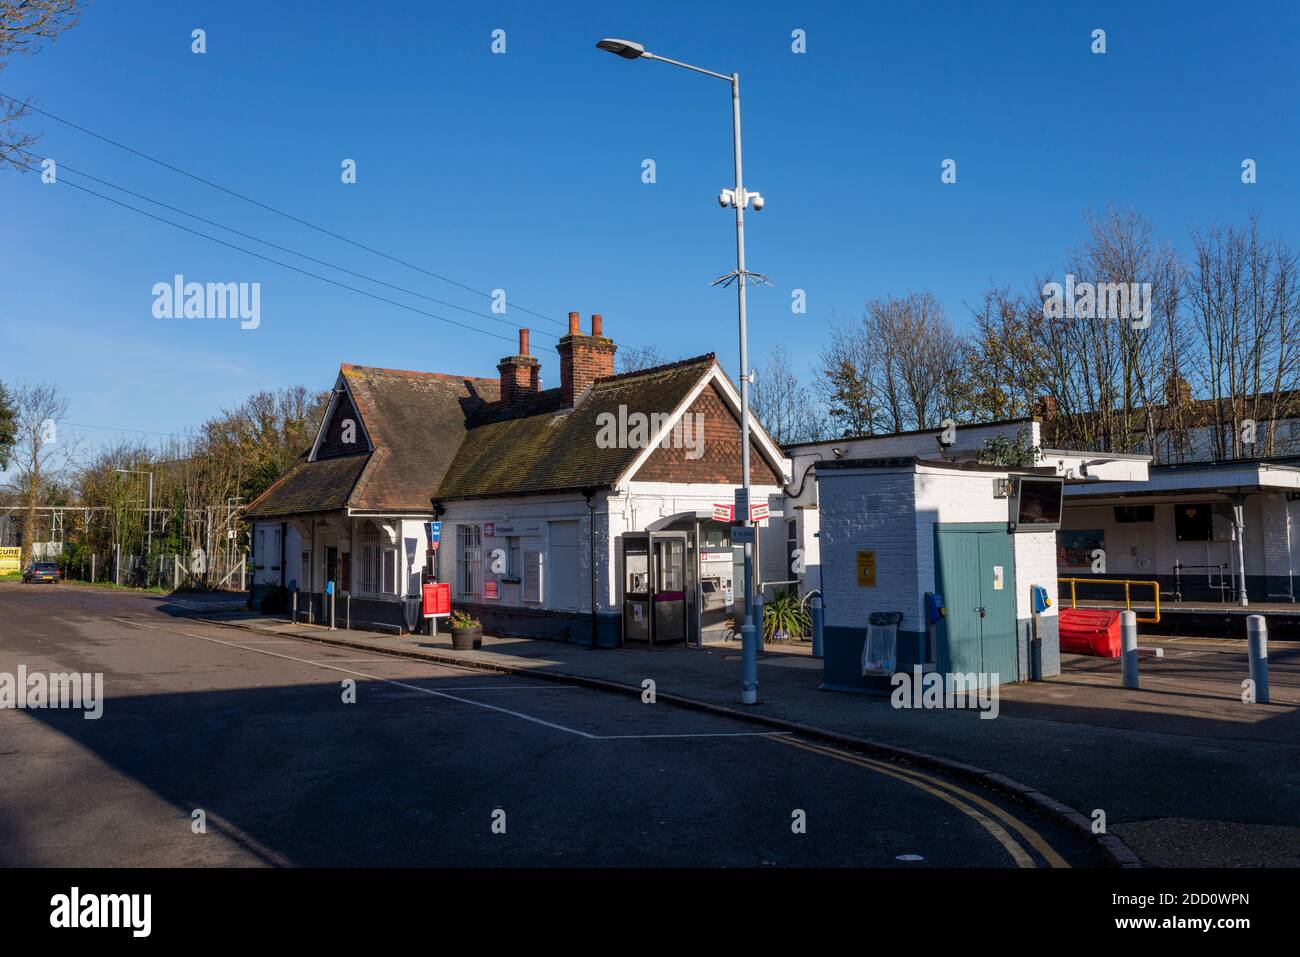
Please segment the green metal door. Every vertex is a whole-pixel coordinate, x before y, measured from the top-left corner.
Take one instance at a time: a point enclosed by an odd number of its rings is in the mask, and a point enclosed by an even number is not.
[[[979,569],[979,535],[943,530],[936,530],[936,588],[945,600],[946,613],[938,629],[938,668],[941,673],[962,673],[982,671]]]
[[[944,598],[947,613],[938,630],[938,669],[946,673],[980,673],[990,675],[989,681],[1008,682],[1017,680],[1017,662],[1014,572],[1010,537],[1004,525],[973,524],[936,526],[936,588]]]
[[[983,671],[990,674],[990,682],[1015,682],[1018,678],[1018,660],[1016,634],[1014,567],[1011,535],[1004,530],[979,534],[982,605],[986,611],[981,623]]]

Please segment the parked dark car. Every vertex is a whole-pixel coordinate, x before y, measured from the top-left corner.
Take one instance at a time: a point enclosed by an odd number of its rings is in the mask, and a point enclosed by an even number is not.
[[[34,562],[23,572],[23,582],[27,583],[36,582],[45,582],[56,583],[60,581],[62,577],[61,572],[57,564],[53,562]]]

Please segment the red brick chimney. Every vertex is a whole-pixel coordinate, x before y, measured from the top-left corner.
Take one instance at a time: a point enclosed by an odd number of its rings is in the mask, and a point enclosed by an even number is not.
[[[603,336],[602,318],[598,313],[591,316],[592,333],[588,336],[580,331],[579,312],[569,312],[569,333],[558,341],[557,347],[560,357],[560,370],[562,401],[564,407],[572,407],[578,398],[597,379],[613,375],[616,346],[612,340]]]
[[[539,391],[539,381],[540,361],[529,354],[529,330],[523,327],[519,331],[519,354],[502,358],[498,365],[500,376],[500,396],[503,407],[513,406]]]

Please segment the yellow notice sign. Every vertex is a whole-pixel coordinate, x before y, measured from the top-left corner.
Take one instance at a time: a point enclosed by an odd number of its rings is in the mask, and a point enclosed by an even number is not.
[[[0,547],[0,573],[19,571],[21,568],[21,547]]]
[[[860,587],[874,587],[876,583],[876,559],[874,550],[869,551],[858,551],[856,556],[857,582]]]

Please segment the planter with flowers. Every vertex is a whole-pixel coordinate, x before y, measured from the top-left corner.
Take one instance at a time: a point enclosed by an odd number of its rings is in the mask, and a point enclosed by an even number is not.
[[[450,615],[453,649],[458,650],[479,650],[482,645],[482,623],[477,619],[465,611],[453,610]]]

